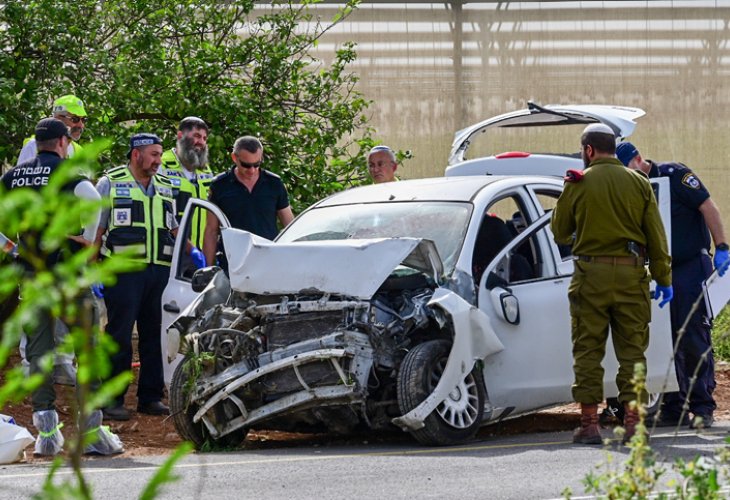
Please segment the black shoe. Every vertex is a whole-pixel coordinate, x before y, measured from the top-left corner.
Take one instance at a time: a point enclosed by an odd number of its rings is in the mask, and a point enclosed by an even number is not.
[[[154,402],[140,403],[138,404],[137,411],[140,413],[151,415],[170,415],[169,407],[159,401],[152,401]]]
[[[651,417],[647,419],[647,427],[680,427],[690,425],[689,416],[685,413],[681,419],[677,416],[673,415],[669,415],[663,412],[658,412]]]
[[[707,429],[711,427],[714,422],[714,418],[712,414],[706,415],[701,415],[697,414],[699,415],[694,415],[694,417],[689,424],[689,429]]]
[[[130,419],[130,412],[122,405],[118,405],[120,406],[111,407],[103,409],[103,419],[107,420],[126,421]]]

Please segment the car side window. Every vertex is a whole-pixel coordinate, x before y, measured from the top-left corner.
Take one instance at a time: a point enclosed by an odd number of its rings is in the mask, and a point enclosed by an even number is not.
[[[478,286],[485,269],[501,250],[507,246],[509,242],[513,240],[525,226],[522,205],[517,196],[507,196],[498,200],[488,207],[482,218],[475,243],[472,260],[472,274],[475,282]]]
[[[505,286],[535,280],[552,278],[558,275],[552,254],[554,251],[551,245],[552,235],[549,229],[549,218],[546,218],[539,226],[531,227],[526,230],[526,234],[522,235],[510,246],[508,251],[490,269],[486,282],[486,287],[490,289],[496,286]]]
[[[191,209],[188,219],[184,226],[180,226],[178,230],[177,238],[184,238],[184,240],[200,246],[202,251],[202,235],[204,231],[205,223],[208,212],[205,208],[197,206]],[[186,249],[186,245],[181,245],[177,268],[174,270],[176,279],[190,282],[193,274],[197,269]]]

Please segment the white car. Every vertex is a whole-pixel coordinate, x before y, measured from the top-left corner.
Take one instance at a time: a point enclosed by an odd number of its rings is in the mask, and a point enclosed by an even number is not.
[[[217,206],[193,199],[181,223],[181,235],[190,232],[192,210],[210,210],[220,219],[230,278],[216,268],[201,269],[192,276],[184,258],[183,237],[177,240],[169,285],[163,297],[165,333],[163,343],[172,414],[179,434],[201,447],[208,439],[228,445],[239,444],[251,428],[298,430],[324,429],[346,433],[359,426],[377,429],[399,427],[426,445],[453,445],[470,439],[482,425],[571,401],[572,361],[567,291],[573,269],[570,248],[556,246],[549,227],[550,212],[562,190],[562,179],[545,176],[479,176],[393,182],[352,189],[330,196],[307,209],[272,242],[232,228]],[[668,308],[659,309],[654,302],[648,358],[647,388],[652,392],[676,390]],[[606,396],[615,396],[616,359],[610,346],[604,363]],[[660,210],[665,221],[669,218],[668,183],[661,179],[656,183]]]

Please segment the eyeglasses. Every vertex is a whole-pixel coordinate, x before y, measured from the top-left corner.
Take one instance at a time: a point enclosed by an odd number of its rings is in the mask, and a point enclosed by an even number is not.
[[[84,124],[86,124],[88,117],[71,116],[67,115],[61,115],[65,118],[69,120],[74,124],[78,124],[80,122]]]
[[[245,162],[239,159],[236,160],[238,160],[238,165],[245,168],[259,168],[262,163],[263,160],[259,160],[258,162],[252,163]]]

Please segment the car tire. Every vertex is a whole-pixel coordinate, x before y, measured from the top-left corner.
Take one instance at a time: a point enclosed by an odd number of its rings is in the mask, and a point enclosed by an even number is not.
[[[424,421],[425,427],[410,432],[421,445],[438,446],[460,444],[474,437],[482,422],[486,391],[481,371],[475,367],[455,389]],[[404,414],[418,406],[435,388],[446,365],[452,343],[446,340],[431,340],[418,345],[411,349],[405,357],[399,370],[397,381],[397,397],[400,411]]]
[[[171,415],[176,430],[182,439],[193,442],[197,450],[214,449],[221,449],[238,447],[245,439],[249,429],[238,429],[218,439],[213,439],[202,421],[197,423],[193,422],[193,417],[200,407],[189,402],[188,391],[188,386],[190,378],[190,371],[188,367],[192,361],[187,355],[176,367],[171,380],[169,398]]]

